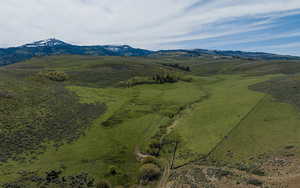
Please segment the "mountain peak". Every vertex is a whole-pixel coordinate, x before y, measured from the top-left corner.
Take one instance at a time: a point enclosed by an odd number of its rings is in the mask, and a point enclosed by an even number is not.
[[[68,44],[60,40],[53,38],[49,38],[51,39],[42,40],[27,44],[23,45],[23,47],[43,47],[47,46],[49,47],[62,45],[66,45]]]

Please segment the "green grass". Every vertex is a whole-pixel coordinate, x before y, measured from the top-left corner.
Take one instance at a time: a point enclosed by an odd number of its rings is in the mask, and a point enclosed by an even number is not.
[[[278,152],[288,145],[299,146],[299,113],[291,104],[298,104],[298,77],[288,77],[279,81],[263,82],[277,76],[271,73],[295,73],[293,62],[283,62],[255,62],[239,59],[212,59],[208,57],[166,57],[160,58],[69,56],[55,56],[51,57],[37,58],[0,69],[0,93],[9,93],[13,98],[0,98],[0,133],[2,141],[12,138],[24,144],[22,150],[28,150],[27,136],[18,136],[18,130],[27,130],[32,141],[36,135],[45,139],[37,144],[45,147],[30,148],[35,150],[34,154],[27,152],[14,153],[20,158],[25,157],[24,160],[9,161],[0,163],[0,184],[20,179],[19,171],[36,172],[43,176],[47,170],[63,169],[63,175],[74,175],[85,172],[97,180],[106,179],[115,185],[136,183],[138,170],[141,164],[137,162],[134,152],[137,145],[141,151],[146,151],[153,138],[162,141],[169,139],[179,139],[180,143],[176,155],[175,165],[180,165],[209,154],[210,159],[228,163],[251,162],[250,158]],[[191,82],[185,82],[139,85],[128,88],[120,88],[120,83],[134,78],[151,78],[156,72],[172,71],[193,78]],[[50,71],[64,72],[69,76],[66,81],[58,83],[39,78],[37,73]],[[191,72],[186,73],[161,64],[169,64],[191,67]],[[173,145],[163,149],[159,160],[168,158],[174,149]],[[123,172],[116,176],[107,175],[112,166]],[[10,148],[3,141],[0,145],[0,151],[10,151],[17,148]],[[170,131],[168,124],[175,130],[166,136],[161,133]],[[265,93],[273,95],[278,101]],[[11,130],[12,135],[5,134]],[[59,143],[60,147],[52,146]]]
[[[98,88],[91,88],[75,86],[69,86],[68,89],[76,93],[80,98],[80,102],[85,104],[104,103],[107,107],[106,113],[96,120],[83,136],[73,143],[64,145],[57,149],[50,148],[43,154],[38,156],[36,160],[29,164],[23,163],[6,163],[2,170],[8,169],[12,172],[6,176],[1,174],[3,178],[8,179],[16,177],[15,173],[19,170],[23,170],[34,171],[39,169],[39,173],[52,169],[57,169],[62,166],[67,167],[63,174],[76,174],[83,171],[88,173],[97,179],[103,179],[108,170],[111,165],[116,166],[122,170],[126,176],[114,177],[105,177],[110,180],[115,184],[123,184],[136,181],[136,175],[139,164],[135,158],[134,151],[136,146],[145,147],[152,136],[158,131],[158,127],[170,122],[169,114],[177,112],[179,108],[202,97],[203,93],[200,89],[201,81],[197,81],[193,83],[178,82],[174,84],[152,85],[142,85],[130,88],[108,88],[104,89]],[[101,123],[110,118],[120,118],[122,121],[110,127],[104,127]]]
[[[299,146],[300,142],[300,115],[294,106],[285,103],[281,103],[275,100],[271,96],[267,96],[262,102],[258,104],[255,108],[241,123],[233,132],[228,135],[228,138],[223,141],[213,152],[210,157],[227,164],[234,164],[238,163],[243,164],[251,164],[260,162],[259,158],[263,159],[266,157],[280,154],[286,146]]]
[[[232,128],[236,126],[239,122],[256,104],[265,94],[249,90],[248,86],[265,80],[269,78],[268,76],[264,77],[252,77],[230,76],[218,76],[219,81],[215,82],[204,87],[204,88],[209,95],[208,99],[207,99],[202,102],[195,105],[190,113],[188,113],[177,123],[175,131],[179,133],[183,139],[183,143],[177,154],[177,164],[179,165],[202,155],[205,156],[229,133]]]

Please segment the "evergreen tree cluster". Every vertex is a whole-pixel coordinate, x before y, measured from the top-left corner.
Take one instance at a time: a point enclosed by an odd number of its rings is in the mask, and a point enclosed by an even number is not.
[[[191,70],[189,66],[182,66],[178,64],[162,64],[165,66],[171,67],[185,71],[190,72]]]
[[[179,81],[180,80],[179,76],[178,76],[174,74],[168,73],[164,73],[166,74],[156,74],[153,76],[153,80],[157,83],[163,84],[164,83],[174,83]]]

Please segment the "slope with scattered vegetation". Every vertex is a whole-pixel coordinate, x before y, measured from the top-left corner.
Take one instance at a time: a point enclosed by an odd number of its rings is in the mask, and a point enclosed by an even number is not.
[[[147,187],[163,186],[167,181],[177,185],[191,178],[201,183],[196,185],[209,185],[213,179],[216,186],[223,177],[233,177],[235,183],[239,182],[243,185],[260,183],[267,180],[256,176],[264,175],[273,156],[293,157],[296,162],[299,157],[299,123],[298,74],[298,64],[292,61],[256,61],[237,58],[213,58],[209,56],[185,57],[106,57],[84,56],[51,56],[40,58],[36,58],[20,63],[0,68],[0,134],[1,138],[0,151],[0,183],[5,187],[56,187],[75,187],[79,184],[85,187],[104,187],[140,185]],[[245,171],[244,179],[239,177]],[[253,172],[255,177],[249,176]]]

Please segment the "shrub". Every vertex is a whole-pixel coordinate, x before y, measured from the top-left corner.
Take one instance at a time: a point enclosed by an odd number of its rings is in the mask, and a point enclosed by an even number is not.
[[[292,145],[288,145],[290,146],[286,146],[285,149],[289,150],[294,148],[294,146]]]
[[[161,167],[161,163],[160,163],[159,159],[155,158],[157,157],[151,156],[146,156],[148,157],[144,157],[142,160],[142,164],[154,164],[158,166],[159,167]]]
[[[266,175],[264,171],[261,169],[255,169],[252,171],[252,175],[253,174],[260,176],[265,176]]]
[[[13,98],[13,95],[12,94],[5,91],[0,91],[0,98],[7,98],[8,99]]]
[[[162,146],[160,142],[160,140],[158,137],[157,139],[153,139],[151,140],[147,149],[147,153],[149,153],[151,155],[158,156],[159,154],[159,152]]]
[[[232,175],[232,172],[231,172],[227,170],[224,170],[220,169],[216,171],[216,176],[220,179],[223,177]]]
[[[48,72],[41,75],[43,75],[47,78],[53,81],[62,82],[67,80],[68,79],[68,75],[66,73],[58,71],[51,71],[53,72]]]
[[[110,183],[108,181],[104,180],[100,180],[100,181],[96,183],[96,188],[111,188],[112,187]]]
[[[122,170],[117,167],[113,165],[111,165],[108,170],[108,173],[106,173],[110,176],[122,175],[123,174]]]
[[[161,74],[156,74],[153,76],[153,80],[157,83],[163,84],[164,83],[174,83],[180,80],[178,75],[170,73],[165,73],[163,74],[159,73]]]
[[[249,167],[244,164],[235,164],[237,165],[237,169],[243,171],[247,171],[245,172],[249,171]]]
[[[190,72],[191,70],[189,66],[184,66],[177,64],[162,64],[165,66],[171,67],[185,71],[186,71]]]
[[[142,184],[147,184],[147,183],[152,181],[159,180],[157,179],[161,176],[161,172],[159,167],[154,164],[144,164],[140,169],[139,174],[139,178]]]
[[[119,86],[127,87],[131,87],[144,84],[158,84],[171,83],[175,83],[179,81],[190,82],[192,81],[192,78],[190,77],[185,76],[177,72],[173,72],[167,71],[169,72],[160,72],[156,73],[151,77],[142,77],[136,76],[126,81],[123,81],[119,82]]]
[[[62,172],[61,171],[57,171],[53,170],[49,172],[46,172],[46,179],[48,183],[51,182],[53,182],[59,179],[60,175]]]
[[[249,184],[257,186],[261,186],[263,183],[263,182],[257,179],[249,179],[247,182],[247,184]]]

